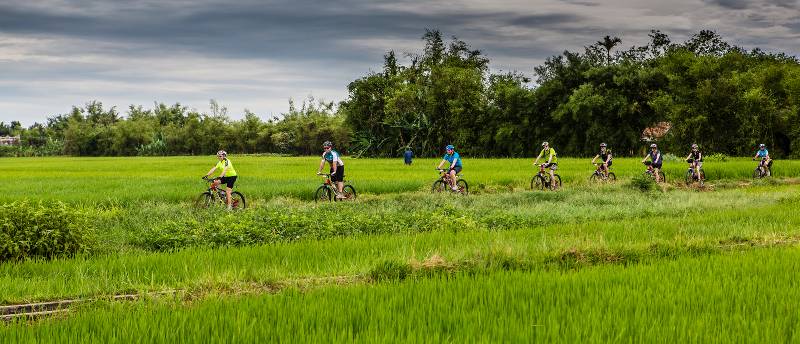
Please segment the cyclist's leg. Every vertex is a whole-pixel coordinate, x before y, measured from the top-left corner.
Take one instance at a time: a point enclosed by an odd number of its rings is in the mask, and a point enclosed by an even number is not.
[[[456,189],[456,173],[455,169],[448,171],[448,182],[451,188],[452,189]]]

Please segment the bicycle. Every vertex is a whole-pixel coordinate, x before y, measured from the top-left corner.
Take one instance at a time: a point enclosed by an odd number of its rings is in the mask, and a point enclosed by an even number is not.
[[[324,201],[322,202],[339,201],[354,201],[357,196],[356,190],[353,186],[349,184],[349,181],[344,181],[345,185],[343,186],[343,190],[341,194],[338,194],[336,187],[332,181],[331,182],[330,174],[317,174],[320,176],[324,177],[325,179],[321,185],[315,190],[314,196],[315,202]]]
[[[456,174],[456,190],[454,190],[450,187],[449,178],[449,171],[447,170],[437,168],[436,170],[440,173],[440,178],[433,183],[431,191],[434,193],[440,193],[445,191],[449,191],[454,193],[458,193],[464,195],[468,195],[468,182],[461,178],[463,174]]]
[[[686,173],[685,180],[687,185],[691,185],[698,180],[700,188],[704,186],[704,182],[706,178],[704,170],[701,168],[699,168],[699,173],[695,171],[694,163],[694,159],[687,159],[686,162],[690,165]]]
[[[531,190],[543,190],[546,188],[550,190],[554,191],[561,187],[562,183],[560,175],[556,174],[553,175],[554,180],[552,182],[551,179],[550,174],[545,171],[545,164],[539,164],[540,169],[538,174],[534,175],[531,181]]]
[[[616,177],[614,173],[610,172],[610,168],[607,176],[601,168],[602,164],[594,163],[596,169],[589,178],[591,182],[616,182]]]
[[[766,158],[762,158],[761,162],[759,164],[755,169],[753,173],[753,178],[756,179],[765,178],[763,177],[771,176],[771,169],[772,161],[770,161],[767,165],[766,160]]]
[[[644,164],[647,168],[644,174],[654,179],[658,182],[659,182],[659,178],[661,183],[666,183],[666,179],[665,175],[663,171],[659,170],[658,177],[661,177],[656,179],[655,170],[652,165],[652,161],[645,161]]]
[[[208,185],[209,183],[208,190],[200,194],[194,205],[199,208],[208,208],[215,205],[223,207],[227,207],[227,200],[226,189],[222,189],[213,182],[219,178],[209,179],[207,176],[202,178]],[[231,194],[231,209],[246,209],[246,200],[243,194],[237,191],[233,191]]]

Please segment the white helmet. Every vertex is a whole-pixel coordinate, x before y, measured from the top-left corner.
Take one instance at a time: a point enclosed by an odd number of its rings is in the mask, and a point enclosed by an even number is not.
[[[217,153],[217,156],[220,157],[226,158],[227,156],[227,152],[223,150],[219,150]]]

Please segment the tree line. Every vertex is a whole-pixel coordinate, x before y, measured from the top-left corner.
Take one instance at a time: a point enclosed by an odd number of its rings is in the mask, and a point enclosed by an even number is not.
[[[534,68],[534,79],[517,72],[493,73],[489,70],[489,58],[456,37],[446,43],[439,31],[429,30],[423,35],[424,50],[398,58],[394,50],[385,53],[382,70],[370,72],[348,84],[348,97],[338,104],[306,99],[299,107],[291,102],[289,112],[265,121],[247,110],[242,120],[229,120],[226,109],[212,100],[209,111],[201,113],[179,105],[156,104],[152,110],[132,105],[123,116],[115,108],[105,109],[99,101],[73,108],[71,113],[50,117],[46,123],[24,128],[17,122],[0,123],[0,135],[16,134],[22,137],[22,146],[5,148],[5,154],[28,155],[149,155],[210,154],[222,148],[235,153],[277,153],[299,155],[317,154],[320,142],[331,139],[340,150],[362,156],[398,156],[409,146],[420,156],[438,155],[451,142],[464,156],[513,157],[537,155],[542,141],[549,141],[561,155],[584,156],[595,154],[599,142],[607,142],[618,155],[638,155],[644,146],[643,130],[668,123],[669,130],[662,136],[655,138],[664,151],[686,152],[690,143],[698,143],[705,152],[751,156],[758,143],[766,143],[775,157],[800,157],[800,64],[795,56],[745,49],[727,43],[716,32],[704,30],[677,44],[657,29],[650,32],[648,45],[623,48],[621,38],[606,36],[578,52],[564,51]]]

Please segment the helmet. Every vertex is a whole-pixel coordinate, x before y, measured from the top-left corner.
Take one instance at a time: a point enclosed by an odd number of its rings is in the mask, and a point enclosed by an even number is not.
[[[760,148],[765,148],[766,146],[766,145],[762,143],[762,144],[759,145]]]
[[[217,156],[220,157],[226,158],[227,156],[227,152],[223,150],[219,150],[217,153]]]
[[[650,145],[650,148],[657,148],[657,145],[654,143]]]
[[[601,142],[600,147],[607,147],[607,144],[606,143],[602,143]]]
[[[454,146],[450,144],[451,145],[447,145],[445,148],[445,150],[454,150]]]
[[[326,141],[324,142],[323,142],[322,146],[325,147],[332,147],[333,145],[331,141]]]
[[[698,149],[699,146],[695,143],[696,144],[692,144],[691,147],[693,149]]]
[[[546,141],[545,141],[541,144],[544,148],[544,146],[548,146],[550,144]]]

